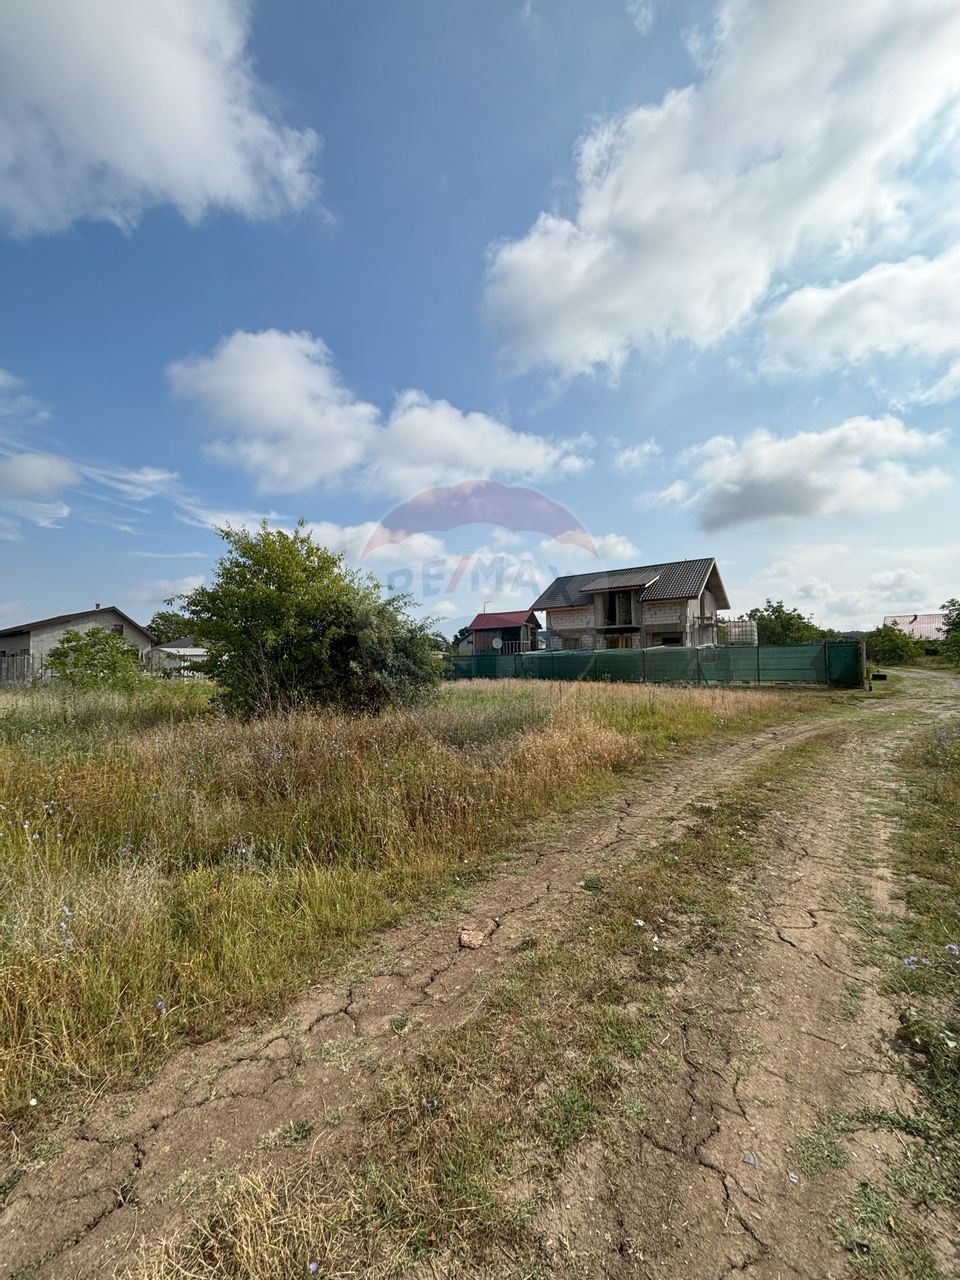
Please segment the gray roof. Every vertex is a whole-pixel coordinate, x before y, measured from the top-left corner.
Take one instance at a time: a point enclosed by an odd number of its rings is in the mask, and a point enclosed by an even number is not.
[[[94,616],[111,611],[119,615],[124,621],[143,633],[152,641],[153,637],[149,631],[115,606],[107,605],[97,609],[83,610],[50,617],[15,626],[5,628],[0,631],[0,636],[6,636],[29,632],[45,627],[66,624],[80,619]]]
[[[534,609],[547,609],[588,605],[591,601],[593,592],[631,588],[651,583],[643,593],[643,600],[689,599],[698,597],[712,576],[711,588],[717,597],[717,607],[724,609],[729,608],[729,602],[713,557],[581,574],[564,576],[556,579],[533,604]]]

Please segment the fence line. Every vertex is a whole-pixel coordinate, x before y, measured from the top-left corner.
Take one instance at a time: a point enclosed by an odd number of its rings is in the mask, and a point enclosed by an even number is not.
[[[542,651],[511,655],[460,655],[450,658],[448,673],[452,678],[519,678],[699,684],[772,683],[804,683],[840,687],[861,687],[865,682],[865,663],[860,641],[829,641],[813,644],[790,646],[746,646],[656,647],[639,650]]]
[[[31,684],[33,674],[32,657],[28,654],[0,657],[0,684]]]

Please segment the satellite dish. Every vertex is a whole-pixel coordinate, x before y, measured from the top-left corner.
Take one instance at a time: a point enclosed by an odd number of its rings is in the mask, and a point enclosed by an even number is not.
[[[491,641],[492,647],[496,650],[502,649],[503,642],[500,637],[496,637]]]

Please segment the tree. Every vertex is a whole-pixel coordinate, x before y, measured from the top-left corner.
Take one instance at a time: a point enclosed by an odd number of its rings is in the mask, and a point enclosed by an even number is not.
[[[52,671],[57,682],[79,689],[101,688],[119,690],[132,690],[147,678],[141,669],[139,650],[124,640],[122,636],[99,626],[84,631],[74,630],[66,631],[61,642],[48,653],[45,665]]]
[[[960,598],[950,598],[940,606],[945,615],[944,622],[944,637],[940,646],[940,653],[955,665],[960,666]]]
[[[190,633],[190,620],[184,613],[168,608],[155,613],[147,625],[147,629],[154,637],[157,645],[163,645]]]
[[[876,661],[889,665],[897,665],[916,660],[920,653],[920,645],[896,624],[883,624],[865,635],[864,639],[868,655]]]
[[[302,705],[327,705],[347,710],[378,710],[390,704],[405,705],[418,700],[437,683],[441,674],[428,624],[410,618],[406,596],[384,597],[375,579],[347,571],[341,557],[314,543],[302,520],[292,533],[269,530],[265,521],[256,532],[226,528],[219,531],[229,548],[216,567],[214,582],[182,597],[194,640],[208,652],[196,667],[217,680],[223,705],[229,712],[250,715]]]
[[[756,607],[750,610],[745,617],[757,622],[758,642],[764,645],[786,645],[811,643],[830,638],[834,633],[820,628],[796,608],[787,608],[782,600],[774,601],[768,598],[762,608]]]

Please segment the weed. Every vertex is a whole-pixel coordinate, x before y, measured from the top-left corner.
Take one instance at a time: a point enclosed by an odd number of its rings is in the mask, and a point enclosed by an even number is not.
[[[163,682],[136,694],[65,695],[50,689],[0,693],[0,841],[5,865],[0,897],[0,1112],[18,1122],[30,1097],[60,1095],[69,1084],[124,1086],[149,1073],[180,1040],[210,1038],[231,1022],[272,1012],[333,962],[344,963],[361,939],[491,869],[515,837],[518,821],[559,813],[614,788],[618,775],[708,737],[719,740],[823,705],[809,696],[749,690],[659,688],[654,706],[643,687],[504,682],[446,686],[431,707],[373,717],[302,713],[239,724],[212,713],[203,684]]]
[[[820,1175],[828,1169],[843,1169],[848,1162],[848,1153],[838,1134],[838,1128],[835,1122],[827,1121],[814,1126],[812,1130],[792,1145],[791,1152],[793,1163],[799,1171],[809,1177]]]

